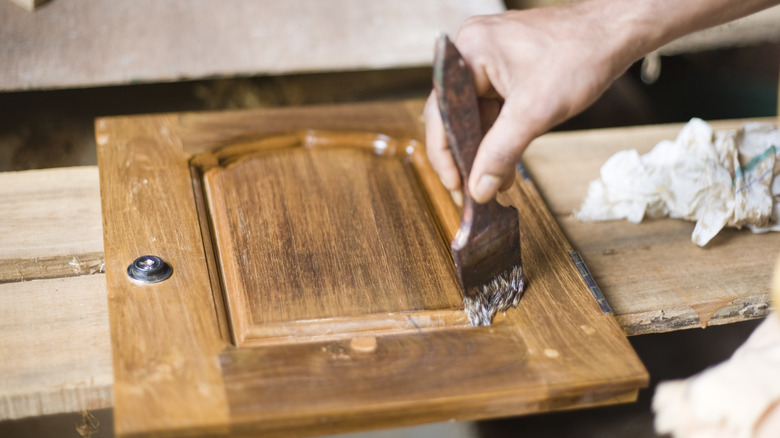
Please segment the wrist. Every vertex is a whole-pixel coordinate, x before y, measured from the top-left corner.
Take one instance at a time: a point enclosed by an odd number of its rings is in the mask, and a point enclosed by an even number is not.
[[[599,29],[594,42],[599,45],[603,56],[602,61],[612,64],[614,79],[618,77],[635,62],[677,36],[668,15],[658,14],[660,4],[668,0],[644,0],[640,1],[612,0],[584,0],[579,2],[580,12],[583,20],[589,20],[591,29]]]
[[[687,0],[682,1],[676,0],[581,0],[579,2],[595,25],[602,26],[613,56],[627,67],[647,54],[684,35],[734,20],[780,3],[780,0]]]

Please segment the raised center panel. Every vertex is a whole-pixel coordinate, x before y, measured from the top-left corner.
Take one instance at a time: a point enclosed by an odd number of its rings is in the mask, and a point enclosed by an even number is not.
[[[459,309],[462,300],[442,226],[414,164],[414,155],[422,153],[413,142],[366,134],[310,133],[232,146],[216,152],[212,158],[196,160],[218,163],[202,172],[224,292],[235,339],[238,344],[267,341],[286,336],[347,334],[357,331],[395,330],[466,323]]]

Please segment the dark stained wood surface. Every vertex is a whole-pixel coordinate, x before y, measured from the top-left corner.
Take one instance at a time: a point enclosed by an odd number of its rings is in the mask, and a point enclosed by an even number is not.
[[[102,265],[103,252],[98,173],[97,166],[7,173],[0,174],[0,202],[9,214],[0,215],[4,253],[0,260],[0,271],[8,273],[0,287],[3,308],[11,317],[0,329],[6,342],[0,342],[0,356],[8,358],[2,369],[5,377],[0,382],[0,416],[4,419],[113,407],[114,402],[108,307],[105,301],[106,275],[75,266],[73,256],[84,263],[86,254],[98,254]],[[729,302],[714,313],[709,323],[720,324],[760,317],[768,312],[768,293],[773,255],[753,260],[750,254],[770,252],[778,245],[767,241],[773,234],[757,236],[747,231],[731,231],[719,243],[728,243],[720,249],[700,250],[689,242],[691,224],[673,220],[636,225],[628,223],[583,224],[570,217],[570,209],[578,206],[587,184],[610,153],[630,147],[650,147],[661,139],[675,137],[680,125],[665,125],[549,134],[538,140],[526,153],[528,168],[559,223],[588,262],[624,331],[635,334],[701,326],[697,313],[685,302]],[[217,139],[231,122],[230,136],[254,130],[300,129],[313,125],[314,108],[297,109],[304,115],[304,126],[294,126],[296,111],[286,110],[288,122],[273,111],[247,112],[182,115],[195,131],[212,117],[223,121],[200,131],[201,136]],[[376,114],[381,104],[334,107],[332,113],[351,117],[338,123],[355,125],[361,113],[374,112],[373,131],[401,131],[402,119],[415,124],[423,102],[413,102],[406,113],[402,111],[391,117]],[[308,321],[303,328],[292,323],[276,325],[282,336],[320,335],[324,330]],[[702,271],[691,276],[676,268],[681,262],[676,254],[685,254],[684,262],[694,264]],[[457,315],[416,312],[414,321],[437,319]],[[31,224],[48,232],[35,235],[14,231]],[[82,346],[89,346],[89,356],[68,346],[71,339],[79,339]],[[399,417],[398,424],[425,421],[413,418],[414,408]],[[739,264],[739,274],[724,268],[720,257]],[[400,328],[408,324],[407,314],[392,315]],[[668,242],[656,249],[649,243],[662,236]],[[229,329],[225,323],[222,338],[229,339]],[[68,277],[34,281],[17,281],[62,276]],[[676,278],[685,280],[684,287],[675,286]],[[169,131],[179,128],[177,122],[167,125]],[[545,409],[553,409],[557,403],[546,402]],[[371,336],[355,336],[359,341],[370,340]],[[52,300],[62,300],[63,305],[51,306]],[[277,125],[257,124],[270,119]],[[320,127],[326,125],[322,116],[318,117]],[[375,337],[377,349],[383,340]],[[225,306],[214,305],[216,313]],[[498,324],[508,317],[500,314]],[[19,337],[20,328],[24,329],[25,336]],[[735,125],[743,121],[723,122]],[[603,228],[611,233],[597,233]]]
[[[529,284],[520,306],[499,316],[492,327],[467,327],[461,309],[429,309],[454,305],[453,296],[422,288],[442,287],[452,267],[431,266],[424,275],[406,268],[400,251],[386,260],[399,275],[421,275],[416,279],[392,279],[402,290],[392,292],[405,312],[382,311],[390,300],[361,315],[362,304],[347,304],[335,323],[350,327],[338,337],[324,336],[329,328],[320,317],[314,325],[299,324],[309,311],[321,317],[321,309],[303,307],[270,324],[277,340],[246,347],[232,345],[223,326],[222,289],[238,283],[228,269],[216,269],[210,250],[219,249],[216,260],[234,260],[245,248],[225,246],[221,228],[233,228],[230,240],[254,245],[263,225],[246,225],[254,210],[239,213],[234,203],[261,199],[252,193],[209,206],[226,220],[204,218],[203,192],[212,195],[261,188],[266,173],[282,175],[297,167],[308,172],[344,173],[340,147],[330,148],[335,158],[292,152],[289,164],[255,157],[234,158],[233,152],[247,153],[259,141],[270,158],[289,140],[263,140],[277,134],[295,135],[308,128],[357,131],[348,140],[383,133],[395,137],[420,139],[419,103],[389,103],[209,114],[162,115],[99,119],[96,124],[99,153],[115,381],[115,422],[117,435],[200,434],[252,434],[295,436],[443,421],[484,418],[630,401],[649,378],[613,316],[602,312],[568,255],[571,248],[530,181],[518,181],[506,199],[520,209],[522,243]],[[419,154],[412,154],[413,174],[430,199],[427,216],[388,220],[387,227],[420,225],[424,217],[445,217],[440,226],[425,225],[414,238],[428,241],[450,237],[457,224],[451,219],[453,204]],[[397,186],[374,189],[384,203],[407,202],[413,198],[406,166],[389,160],[391,170],[376,171],[375,164],[360,164],[356,151],[347,149],[359,183]],[[124,272],[128,264],[141,254],[158,254],[174,266],[174,276],[162,283],[144,286],[131,283]],[[364,190],[326,177],[308,175],[306,182],[326,181],[338,187],[336,194],[313,193],[348,206],[355,195],[354,217],[368,216]],[[339,254],[331,239],[353,238],[341,230],[323,230],[316,250],[329,248],[325,256],[355,260],[351,254]],[[316,221],[306,228],[344,226],[313,215],[299,214],[294,221]],[[310,192],[306,187],[267,187],[293,199]],[[306,213],[308,204],[329,211],[321,198],[298,202],[291,211]],[[375,211],[415,213],[414,209],[391,204],[373,207]],[[396,229],[384,235],[411,245],[409,230]],[[203,185],[193,178],[192,164],[208,175]],[[418,254],[428,257],[444,257],[431,248]],[[337,292],[333,278],[316,278]],[[310,275],[284,267],[284,275]],[[256,185],[247,184],[249,173],[257,173]],[[327,275],[347,276],[340,266]],[[209,178],[216,165],[226,167]],[[252,315],[251,305],[238,310]],[[230,181],[231,168],[240,172]],[[249,331],[256,338],[269,334]],[[382,174],[391,180],[379,183]]]
[[[116,435],[123,436],[168,431],[183,433],[215,433],[226,430],[229,416],[220,365],[212,358],[229,344],[222,337],[206,260],[189,167],[179,140],[168,135],[171,119],[165,116],[152,116],[147,118],[98,120],[96,124],[103,216],[104,241],[114,376],[114,419]],[[142,285],[129,281],[126,268],[139,256],[156,254],[172,265],[175,274],[163,283]]]

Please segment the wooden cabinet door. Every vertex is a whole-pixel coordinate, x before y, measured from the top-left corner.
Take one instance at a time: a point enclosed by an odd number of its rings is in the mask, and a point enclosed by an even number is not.
[[[501,200],[519,207],[527,291],[518,308],[499,315],[491,327],[470,327],[464,314],[448,244],[458,224],[458,212],[424,158],[419,117],[423,102],[416,101],[198,114],[173,114],[110,118],[96,120],[115,383],[115,427],[118,435],[311,435],[457,419],[476,419],[631,401],[649,377],[611,314],[603,311],[577,267],[569,245],[531,182],[522,177]],[[132,281],[127,270],[138,256],[157,255],[173,269],[169,278],[155,283]]]

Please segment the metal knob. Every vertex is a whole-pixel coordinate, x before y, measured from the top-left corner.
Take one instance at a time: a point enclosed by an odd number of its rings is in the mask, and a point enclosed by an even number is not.
[[[146,255],[138,258],[128,266],[127,273],[131,280],[144,284],[160,282],[170,277],[173,271],[171,266],[158,256],[150,255]]]

